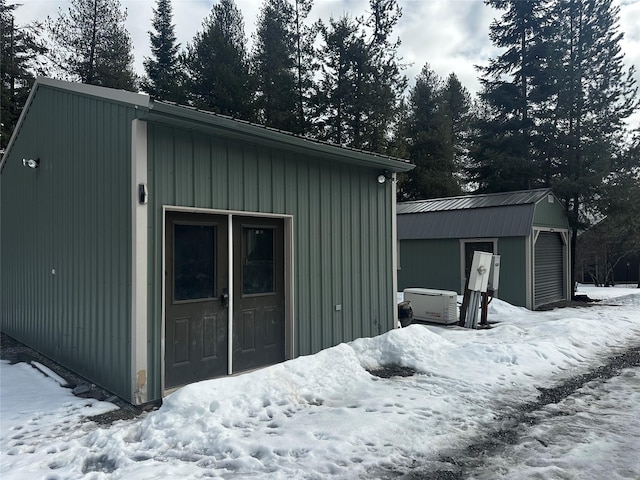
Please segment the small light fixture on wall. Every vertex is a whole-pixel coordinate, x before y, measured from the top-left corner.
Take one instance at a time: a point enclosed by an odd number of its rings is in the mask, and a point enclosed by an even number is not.
[[[393,174],[389,171],[388,170],[384,170],[383,172],[378,175],[377,179],[378,183],[383,184],[388,180],[390,180],[393,178]]]
[[[23,166],[28,167],[34,169],[39,168],[40,162],[39,158],[37,159],[27,159],[23,158],[22,162]]]
[[[138,198],[139,204],[144,205],[148,204],[148,191],[146,183],[142,183],[138,185]]]

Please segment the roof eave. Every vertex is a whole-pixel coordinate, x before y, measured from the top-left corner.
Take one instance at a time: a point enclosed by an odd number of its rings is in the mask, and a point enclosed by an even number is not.
[[[326,158],[332,158],[350,164],[382,169],[394,172],[408,172],[416,166],[406,160],[339,146],[288,133],[197,109],[153,100],[147,95],[121,90],[110,89],[98,86],[69,82],[42,77],[37,77],[0,163],[0,173],[8,157],[35,95],[41,86],[44,86],[96,97],[133,106],[140,109],[140,116],[148,120],[193,127],[199,125],[206,128],[213,128],[224,131],[237,137],[252,139],[268,144],[280,145],[289,149],[310,152]]]
[[[407,161],[388,156],[343,147],[284,132],[232,118],[187,107],[161,102],[153,102],[147,116],[148,120],[171,124],[176,124],[186,126],[202,125],[240,137],[244,137],[276,145],[281,145],[290,149],[305,151],[326,157],[330,157],[347,163],[384,169],[394,172],[408,172],[416,166]]]
[[[34,83],[16,124],[1,160],[0,161],[0,174],[4,166],[22,126],[25,117],[38,90],[41,86],[45,86],[53,88],[101,98],[130,105],[139,108],[149,108],[151,101],[150,97],[146,95],[123,90],[109,89],[103,87],[86,84],[69,82],[45,77],[37,77]]]

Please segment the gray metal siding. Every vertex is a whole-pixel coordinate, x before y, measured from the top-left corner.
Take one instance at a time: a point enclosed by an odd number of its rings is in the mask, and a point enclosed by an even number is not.
[[[295,350],[297,355],[311,354],[328,347],[360,337],[379,334],[392,328],[395,299],[392,289],[392,243],[391,220],[392,188],[390,183],[377,184],[377,169],[346,165],[337,162],[225,138],[214,133],[210,135],[150,123],[148,128],[150,213],[150,277],[152,286],[149,297],[151,366],[161,364],[162,205],[171,205],[189,207],[292,215],[294,228]],[[160,372],[157,367],[149,379],[150,398],[160,396]],[[335,305],[343,306],[336,312]]]
[[[398,215],[398,240],[410,239],[480,238],[514,236],[525,236],[530,232],[534,213],[534,204],[524,204],[511,206],[464,210],[442,211],[406,214]]]
[[[3,331],[80,374],[126,398],[130,398],[130,360],[131,198],[130,185],[131,121],[135,115],[134,108],[42,86],[38,90],[0,177],[1,210],[0,247],[1,253],[0,313]],[[41,158],[41,167],[35,170],[21,166],[21,158]]]

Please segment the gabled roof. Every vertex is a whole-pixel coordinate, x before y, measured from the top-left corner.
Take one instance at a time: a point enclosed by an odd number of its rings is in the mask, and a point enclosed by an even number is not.
[[[44,87],[58,89],[103,99],[109,101],[130,105],[138,110],[139,119],[206,131],[213,129],[224,132],[232,137],[248,140],[296,151],[305,152],[351,164],[383,169],[395,172],[407,172],[415,167],[407,160],[345,147],[278,130],[206,111],[152,99],[148,95],[85,84],[62,81],[43,77],[39,77],[34,84],[0,164],[0,173],[9,155],[15,139],[38,89]]]
[[[475,195],[471,195],[432,199],[398,203],[397,208],[397,214],[418,213],[440,211],[461,210],[482,208],[534,204],[547,196],[552,191],[548,188],[542,189],[528,190]]]
[[[473,195],[398,203],[397,208],[398,240],[419,239],[474,238],[525,236],[530,233],[533,225],[536,204],[551,195],[553,195],[550,188],[533,190],[477,195]]]

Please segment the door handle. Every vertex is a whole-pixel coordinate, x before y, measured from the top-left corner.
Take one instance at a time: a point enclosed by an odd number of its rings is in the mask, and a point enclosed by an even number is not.
[[[229,304],[229,298],[228,289],[223,287],[222,292],[220,298],[221,304],[221,308],[227,308]]]

